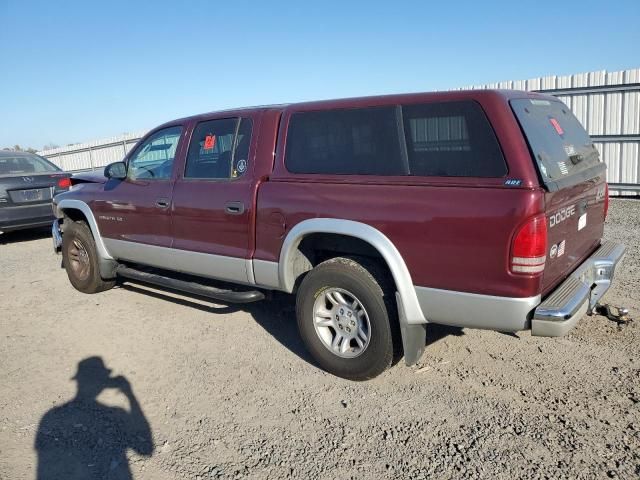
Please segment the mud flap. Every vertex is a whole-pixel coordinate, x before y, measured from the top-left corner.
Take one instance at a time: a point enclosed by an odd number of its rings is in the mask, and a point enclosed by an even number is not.
[[[409,324],[406,318],[399,293],[396,291],[396,301],[398,308],[398,314],[400,326],[405,362],[407,366],[411,366],[417,363],[424,352],[426,344],[426,323],[422,324]]]

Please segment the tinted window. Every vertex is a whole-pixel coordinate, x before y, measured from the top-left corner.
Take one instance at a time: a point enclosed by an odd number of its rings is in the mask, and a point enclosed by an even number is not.
[[[581,171],[593,166],[599,162],[599,154],[585,130],[566,105],[558,101],[551,101],[535,99],[519,99],[511,101],[511,105],[522,127],[534,156],[542,178],[547,181],[554,181]]]
[[[410,173],[417,176],[490,177],[500,177],[506,174],[507,168],[495,135],[487,119],[479,105],[470,101],[465,101],[403,106],[403,117]]]
[[[401,106],[404,135],[400,133],[398,118],[399,107],[372,108],[298,113],[292,115],[289,125],[285,161],[288,170],[297,173],[444,176],[501,177],[507,173],[507,167],[495,135],[483,111],[474,101],[426,104]]]
[[[393,175],[403,175],[406,171],[402,159],[398,131],[398,126],[395,107],[374,108],[296,113],[291,116],[288,129],[285,161],[288,171],[298,173]]]
[[[176,126],[164,129],[157,132],[143,142],[129,159],[127,174],[130,179],[167,179],[171,177],[174,159],[182,130],[181,126]]]
[[[46,160],[38,156],[30,154],[11,154],[11,156],[0,156],[0,176],[27,175],[61,171],[57,167],[50,163]]]
[[[251,119],[233,119],[212,120],[198,124],[194,131],[189,149],[184,178],[215,179],[227,179],[241,177],[248,168],[248,156],[251,137],[252,124]]]

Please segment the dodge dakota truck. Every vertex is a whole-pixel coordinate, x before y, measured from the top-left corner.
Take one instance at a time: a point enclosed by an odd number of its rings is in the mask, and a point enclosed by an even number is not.
[[[375,377],[403,355],[408,366],[415,363],[423,352],[430,323],[513,332],[530,329],[534,336],[562,336],[585,314],[591,313],[609,287],[625,246],[602,240],[608,201],[605,167],[587,133],[565,104],[550,96],[516,91],[463,91],[382,96],[236,109],[209,113],[168,122],[149,132],[123,160],[106,166],[103,176],[74,176],[71,190],[54,197],[53,249],[60,252],[71,285],[82,292],[95,293],[111,288],[119,278],[228,302],[259,301],[275,290],[295,294],[297,323],[303,343],[320,366],[337,376],[358,380]]]

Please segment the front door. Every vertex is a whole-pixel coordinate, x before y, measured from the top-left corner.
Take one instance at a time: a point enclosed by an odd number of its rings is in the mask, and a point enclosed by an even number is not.
[[[179,150],[180,139],[183,131],[183,126],[173,126],[156,131],[143,141],[129,157],[127,164],[127,177],[123,180],[110,179],[105,185],[104,198],[95,202],[93,208],[100,231],[108,251],[115,258],[143,263],[157,264],[146,260],[153,249],[145,247],[170,247],[172,239],[170,206],[174,181],[174,160]]]
[[[200,122],[194,128],[187,154],[184,171],[178,174],[173,193],[173,213],[172,218],[174,235],[173,248],[176,256],[181,258],[182,269],[189,273],[238,282],[250,283],[250,276],[247,269],[247,258],[249,250],[249,226],[253,208],[253,165],[250,160],[252,153],[252,118],[225,118]]]

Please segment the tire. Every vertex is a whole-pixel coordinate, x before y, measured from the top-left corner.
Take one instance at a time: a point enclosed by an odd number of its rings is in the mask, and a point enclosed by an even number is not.
[[[92,294],[111,289],[115,284],[115,280],[105,280],[101,278],[95,241],[88,225],[83,221],[72,221],[65,217],[65,226],[62,245],[62,256],[63,264],[70,282],[80,292]]]
[[[298,328],[306,347],[321,368],[337,376],[358,381],[374,378],[390,366],[394,358],[394,345],[400,344],[397,335],[397,316],[393,291],[388,285],[387,274],[375,263],[359,258],[338,257],[323,262],[306,274],[297,292],[296,309]],[[358,328],[354,338],[353,324]],[[353,308],[356,301],[360,307]]]

